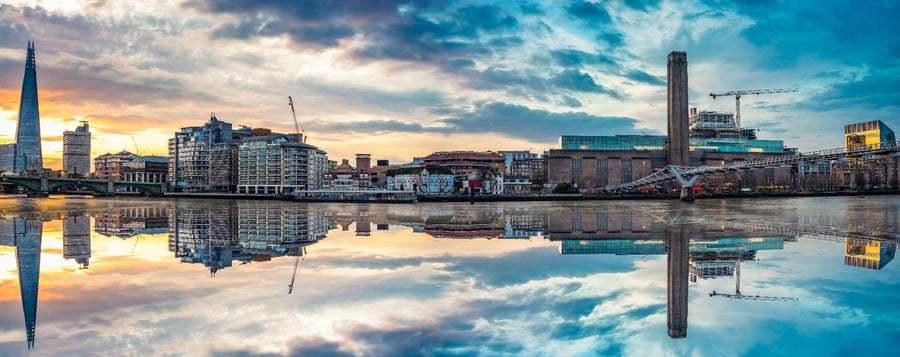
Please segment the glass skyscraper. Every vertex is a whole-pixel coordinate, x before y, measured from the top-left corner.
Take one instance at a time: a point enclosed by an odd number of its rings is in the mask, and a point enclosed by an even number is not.
[[[16,151],[14,161],[14,171],[19,172],[26,169],[39,170],[43,168],[41,145],[40,122],[37,88],[35,59],[33,42],[28,41],[25,71],[23,82],[20,102],[16,135]]]

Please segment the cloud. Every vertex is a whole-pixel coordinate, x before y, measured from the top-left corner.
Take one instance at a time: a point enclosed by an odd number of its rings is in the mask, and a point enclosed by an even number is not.
[[[541,110],[533,110],[523,106],[491,102],[493,103],[478,103],[472,111],[446,108],[437,111],[452,116],[437,120],[431,125],[394,119],[376,120],[315,122],[307,126],[321,131],[355,133],[353,132],[365,132],[382,134],[393,133],[430,133],[453,134],[493,134],[513,138],[522,138],[546,143],[555,142],[560,134],[581,132],[586,131],[604,135],[637,132],[635,119],[620,117],[608,117],[596,116],[581,112],[553,113]],[[574,107],[581,104],[573,98],[569,98],[575,101],[565,103]]]
[[[604,87],[594,81],[594,80],[589,74],[576,70],[566,70],[556,76],[550,82],[561,88],[579,92],[597,93],[606,94],[615,99],[623,99],[622,95],[615,91]]]
[[[637,120],[624,117],[609,117],[597,116],[582,112],[576,112],[554,113],[542,110],[534,110],[524,106],[497,102],[481,102],[476,104],[473,110],[460,112],[453,116],[439,121],[452,128],[452,132],[463,133],[492,133],[505,136],[522,138],[539,142],[553,142],[561,135],[573,134],[586,135],[608,135],[628,133],[635,133]]]
[[[656,86],[666,86],[666,79],[656,76],[654,76],[646,72],[639,70],[629,70],[624,76],[629,79],[639,82]]]
[[[900,104],[896,98],[900,98],[900,66],[895,69],[868,75],[861,79],[835,83],[823,93],[812,98],[809,103],[801,105],[801,107],[830,110],[841,108],[851,108],[882,109],[887,108],[900,109]]]
[[[608,12],[601,4],[578,0],[574,0],[566,9],[569,14],[586,22],[586,23],[593,24],[598,22],[602,24],[609,24],[612,20]]]
[[[608,56],[600,54],[597,54],[571,49],[550,50],[551,57],[559,66],[568,67],[580,67],[583,65],[600,65],[613,67],[618,66],[615,60]]]

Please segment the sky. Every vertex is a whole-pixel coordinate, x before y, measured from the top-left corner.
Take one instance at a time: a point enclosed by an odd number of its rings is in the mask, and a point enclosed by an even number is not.
[[[123,150],[167,156],[166,140],[182,127],[203,125],[213,112],[222,121],[288,133],[296,131],[287,97],[292,96],[298,121],[309,142],[328,152],[330,160],[353,159],[358,152],[400,164],[439,150],[531,150],[537,153],[557,147],[560,135],[666,134],[666,58],[670,51],[686,51],[689,65],[689,102],[702,110],[735,111],[734,97],[710,98],[709,93],[776,88],[798,88],[799,92],[743,97],[741,110],[743,127],[759,129],[760,139],[784,140],[786,146],[808,151],[842,146],[843,124],[880,119],[895,130],[900,129],[900,38],[894,35],[900,4],[894,1],[716,1],[575,1],[263,0],[93,1],[3,0],[0,6],[0,143],[13,142],[28,40],[35,42],[45,167],[59,168],[62,133],[87,120],[93,133],[92,156]]]

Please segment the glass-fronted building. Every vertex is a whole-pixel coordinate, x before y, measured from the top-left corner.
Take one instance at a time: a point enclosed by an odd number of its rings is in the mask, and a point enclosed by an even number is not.
[[[588,150],[611,151],[660,151],[665,150],[666,136],[646,135],[616,135],[614,136],[560,136],[560,145],[563,150]],[[784,152],[784,143],[780,140],[754,140],[738,138],[707,138],[691,137],[689,142],[691,151],[710,151],[736,153],[761,153],[780,154]]]
[[[896,146],[896,138],[893,130],[879,120],[874,120],[863,122],[845,125],[845,146],[848,150],[852,149],[865,147],[876,148],[884,146]]]

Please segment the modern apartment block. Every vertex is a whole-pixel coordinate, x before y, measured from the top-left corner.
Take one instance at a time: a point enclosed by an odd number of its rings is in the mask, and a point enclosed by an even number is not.
[[[236,151],[231,147],[237,144],[232,135],[232,124],[218,120],[213,113],[208,122],[198,127],[184,127],[169,140],[168,147],[169,154],[168,179],[170,190],[177,192],[232,192],[235,182],[233,172]]]
[[[70,176],[86,175],[90,173],[91,167],[91,132],[90,134],[88,123],[81,121],[81,125],[73,131],[65,131],[63,134],[63,169]]]
[[[237,192],[253,194],[289,194],[297,191],[321,189],[323,185],[322,181],[328,166],[326,153],[314,146],[298,142],[295,135],[274,134],[266,136],[244,138],[237,147]]]

